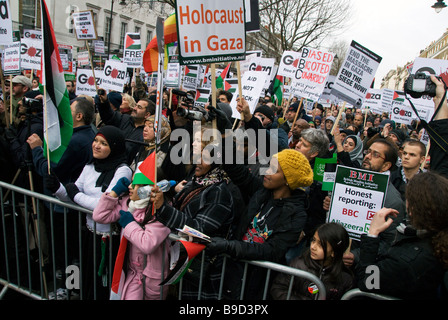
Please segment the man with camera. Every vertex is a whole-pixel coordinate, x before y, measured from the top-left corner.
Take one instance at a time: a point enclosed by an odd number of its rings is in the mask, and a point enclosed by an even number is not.
[[[111,125],[120,128],[124,133],[127,140],[126,142],[127,162],[130,166],[141,145],[137,142],[143,142],[143,131],[145,120],[148,117],[155,114],[155,103],[148,99],[144,98],[140,99],[134,108],[132,109],[131,114],[123,114],[119,111],[112,110],[105,89],[99,89],[97,97],[95,99],[96,105],[103,123],[107,125]]]

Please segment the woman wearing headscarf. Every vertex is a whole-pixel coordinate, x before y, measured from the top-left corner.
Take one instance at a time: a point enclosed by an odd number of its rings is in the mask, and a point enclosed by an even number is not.
[[[136,170],[136,164],[137,164],[145,160],[149,155],[153,153],[156,147],[156,143],[154,127],[155,116],[153,115],[148,117],[145,121],[143,132],[143,140],[146,145],[142,145],[139,150],[131,166],[135,173]],[[167,178],[162,169],[162,165],[168,154],[170,143],[170,139],[171,129],[168,121],[166,117],[162,116],[161,119],[161,127],[160,142],[157,148],[157,176],[159,181]]]
[[[172,205],[168,204],[160,193],[152,193],[152,199],[155,204],[157,220],[173,230],[181,229],[186,225],[212,237],[217,236],[224,238],[228,236],[233,218],[233,198],[228,186],[230,179],[218,164],[212,163],[211,159],[216,155],[206,147],[213,141],[204,141],[206,129],[204,127],[199,131],[195,132],[193,146],[194,152],[198,160],[192,176],[175,187],[177,193],[174,197]],[[201,294],[201,299],[217,299],[221,272],[220,266],[222,261],[206,254],[205,259],[208,265],[214,265],[205,272]],[[200,272],[201,259],[197,256],[190,267],[191,273],[187,272],[184,277],[182,293],[182,299],[198,299],[199,281],[197,276]],[[157,190],[157,186],[153,190]]]
[[[338,126],[334,132],[334,141],[336,145],[337,151],[338,164],[341,164],[350,167],[361,168],[362,163],[363,159],[363,145],[362,141],[359,136],[355,135],[349,135],[343,139],[342,138]]]
[[[105,126],[100,128],[92,144],[93,159],[90,163],[86,164],[76,182],[62,185],[55,174],[51,173],[45,177],[46,184],[58,199],[67,202],[71,201],[82,207],[93,211],[104,192],[109,192],[123,176],[130,180],[132,176],[132,171],[126,163],[125,137],[121,130],[113,126]],[[92,214],[86,214],[86,226],[88,230],[83,235],[83,262],[81,267],[83,272],[83,288],[87,299],[108,299],[109,295],[108,281],[109,277],[109,255],[110,249],[108,245],[112,244],[112,257],[115,257],[119,244],[119,227],[114,224],[104,224],[96,223],[93,219]],[[97,296],[93,295],[94,273],[96,274]],[[94,265],[94,244],[96,248],[96,265]]]

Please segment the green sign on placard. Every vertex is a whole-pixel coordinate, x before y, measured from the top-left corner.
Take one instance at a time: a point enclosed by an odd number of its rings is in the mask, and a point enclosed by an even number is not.
[[[368,232],[373,215],[382,208],[387,190],[389,181],[389,174],[376,172],[355,168],[337,165],[336,173],[328,218],[328,222],[335,222],[343,225],[352,239],[359,240],[361,235]]]

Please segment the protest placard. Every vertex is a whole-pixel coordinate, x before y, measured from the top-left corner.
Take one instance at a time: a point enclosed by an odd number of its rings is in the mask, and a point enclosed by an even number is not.
[[[179,51],[179,60],[182,65],[215,63],[218,62],[244,60],[246,44],[244,0],[229,0],[225,1],[211,0],[178,0],[176,3],[176,15]]]
[[[140,33],[126,33],[124,41],[124,45],[123,62],[126,63],[129,68],[138,68],[142,66],[143,53],[141,49],[141,44]]]
[[[77,40],[95,40],[98,38],[97,34],[92,10],[88,10],[84,11],[74,12],[71,14],[73,20],[74,28]]]
[[[37,40],[42,41],[42,32],[39,30],[28,29],[24,29],[23,36],[23,38],[34,40]],[[39,46],[42,47],[42,46],[43,45]]]
[[[263,85],[265,82],[267,77],[267,73],[260,71],[247,71],[241,78],[242,91],[242,95],[244,99],[248,102],[251,114],[253,114],[258,102],[260,96],[263,89]],[[230,105],[232,109],[232,117],[239,119],[241,117],[239,113],[236,108],[237,104],[236,98],[238,97],[238,94],[234,94]]]
[[[277,71],[277,75],[285,76],[286,77],[294,78],[296,77],[296,73],[298,69],[298,65],[300,60],[301,53],[293,51],[284,51]]]
[[[104,89],[108,89],[114,91],[123,92],[123,88],[126,81],[126,77],[127,65],[117,60],[112,59],[106,61],[105,65],[103,78],[102,83]]]
[[[169,63],[167,64],[166,77],[164,78],[164,82],[165,86],[170,87],[178,88],[180,85],[180,72],[181,68],[179,63]]]
[[[12,44],[13,40],[13,34],[12,19],[9,0],[3,0],[5,1],[0,1],[0,45],[5,45]]]
[[[354,41],[352,41],[348,50],[343,64],[339,71],[332,89],[332,94],[349,103],[356,107],[361,107],[361,106],[372,83],[378,66],[382,59],[381,57]]]
[[[182,85],[183,89],[190,90],[195,90],[198,86],[198,75],[200,67],[199,65],[186,65],[185,67],[184,65],[184,70],[182,80]]]
[[[255,57],[250,60],[250,62],[248,66],[248,71],[261,71],[267,73],[268,77],[266,79],[263,89],[268,89],[269,86],[271,81],[275,74],[276,69],[275,68],[275,59],[273,58],[267,58]]]
[[[209,88],[197,88],[196,93],[194,105],[195,106],[206,107],[204,106],[208,103],[210,94],[211,94],[211,89]]]
[[[17,42],[13,42],[12,44],[6,45],[5,46],[3,53],[3,67],[4,73],[5,75],[9,75],[20,74],[21,72],[21,57],[20,52],[21,42],[19,41]]]
[[[383,112],[390,113],[392,106],[392,102],[394,91],[390,89],[374,89],[370,88],[363,103],[362,107],[367,108],[372,112],[376,114],[382,114]]]
[[[94,97],[97,93],[95,82],[99,88],[103,87],[103,82],[102,84],[103,76],[103,71],[99,70],[95,70],[95,76],[93,75],[93,71],[90,69],[77,69],[76,86],[76,95],[80,95],[82,94]]]
[[[389,181],[389,175],[385,173],[381,173],[360,169],[338,165],[336,169],[336,175],[333,188],[329,213],[327,221],[339,223],[344,226],[352,239],[359,240],[361,235],[368,232],[370,224],[374,214],[382,208],[387,190]]]
[[[21,44],[21,68],[25,69],[29,69],[40,70],[41,66],[42,41],[40,40],[29,38],[23,38]]]
[[[332,53],[305,47],[301,50],[296,72],[292,78],[292,86],[294,94],[317,102],[324,89],[326,83],[326,79],[330,71],[332,63],[334,59],[334,54]]]
[[[92,64],[90,63],[90,59],[89,52],[87,51],[82,51],[77,54],[77,60],[78,66],[83,66]]]

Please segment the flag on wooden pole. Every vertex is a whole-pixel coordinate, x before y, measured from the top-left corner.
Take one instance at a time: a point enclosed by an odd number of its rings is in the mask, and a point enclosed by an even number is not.
[[[41,82],[44,89],[44,147],[47,151],[46,156],[50,158],[47,160],[58,164],[69,143],[73,132],[73,121],[70,106],[70,101],[65,83],[64,72],[53,28],[45,1],[41,0],[41,16],[42,34],[45,35],[42,39],[43,43]]]

